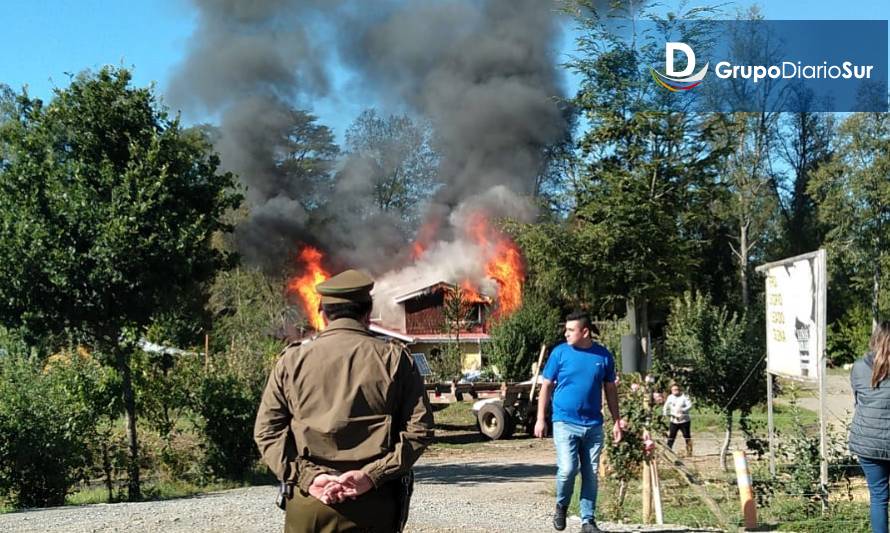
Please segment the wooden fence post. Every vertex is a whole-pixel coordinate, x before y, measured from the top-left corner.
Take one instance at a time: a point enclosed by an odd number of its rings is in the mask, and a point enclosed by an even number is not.
[[[751,479],[748,468],[745,451],[738,450],[733,452],[736,473],[740,499],[741,509],[743,516],[745,529],[750,529],[757,528],[756,506]]]
[[[652,496],[655,516],[656,524],[660,525],[664,524],[662,504],[660,489],[660,481],[657,463],[655,457],[652,457],[650,464],[650,468],[652,479]]]
[[[644,524],[652,524],[652,477],[650,469],[651,469],[649,462],[644,460],[642,464],[642,518]]]

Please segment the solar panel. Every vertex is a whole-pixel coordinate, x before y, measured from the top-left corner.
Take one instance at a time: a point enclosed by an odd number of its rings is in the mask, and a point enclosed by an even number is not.
[[[425,354],[421,353],[412,353],[412,356],[415,362],[415,364],[420,374],[425,377],[432,375],[432,371],[426,358]]]

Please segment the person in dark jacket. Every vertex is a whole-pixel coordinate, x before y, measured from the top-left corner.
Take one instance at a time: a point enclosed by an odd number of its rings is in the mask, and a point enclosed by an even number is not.
[[[888,533],[888,500],[890,496],[890,321],[883,321],[876,327],[870,340],[870,353],[854,363],[851,373],[851,383],[854,396],[855,411],[849,437],[849,449],[858,459],[866,478],[870,495],[870,517],[872,530],[877,533]]]

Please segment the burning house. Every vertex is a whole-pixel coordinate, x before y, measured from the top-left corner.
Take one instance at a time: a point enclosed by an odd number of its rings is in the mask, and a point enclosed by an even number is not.
[[[465,371],[481,369],[484,363],[485,347],[489,340],[489,333],[492,299],[478,294],[470,286],[463,287],[443,281],[395,294],[375,294],[375,299],[382,302],[372,312],[372,330],[379,334],[393,337],[407,343],[413,353],[423,353],[432,361],[440,355],[445,344],[456,344],[462,355],[462,367]]]
[[[412,243],[411,264],[380,276],[372,293],[374,300],[371,330],[379,335],[393,338],[407,344],[413,353],[423,353],[434,362],[447,345],[457,345],[462,355],[462,367],[465,371],[480,370],[484,365],[493,321],[509,315],[521,305],[521,293],[524,280],[524,270],[519,250],[513,242],[490,225],[485,217],[475,214],[468,218],[462,233],[452,241],[441,241],[431,245]],[[302,274],[292,279],[288,285],[288,290],[298,298],[310,325],[317,330],[323,327],[315,285],[331,276],[322,265],[324,254],[312,246],[303,246],[299,253]]]
[[[503,219],[535,221],[537,198],[552,168],[547,165],[550,149],[570,139],[570,122],[558,51],[562,35],[561,15],[551,2],[536,0],[469,0],[366,2],[351,0],[286,0],[271,2],[198,2],[197,28],[188,53],[171,84],[169,97],[176,107],[221,118],[214,142],[224,170],[236,173],[244,186],[248,215],[235,228],[234,242],[243,261],[274,276],[292,270],[297,255],[297,275],[288,281],[288,292],[298,298],[313,329],[322,328],[314,286],[330,276],[328,268],[360,268],[375,277],[375,330],[410,344],[413,351],[430,354],[451,342],[460,345],[466,369],[482,366],[491,325],[520,307],[525,275],[518,247],[488,222]],[[377,108],[386,113],[403,113],[429,125],[433,170],[410,182],[430,153],[414,148],[397,157],[377,157],[348,146],[328,146],[331,132],[305,111],[329,108]],[[470,301],[466,315],[452,321],[446,311],[459,286],[462,299]],[[373,197],[379,191],[411,193],[400,203]]]

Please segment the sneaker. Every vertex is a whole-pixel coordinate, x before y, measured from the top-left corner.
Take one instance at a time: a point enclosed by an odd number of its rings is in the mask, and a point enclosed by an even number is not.
[[[557,504],[555,512],[553,519],[553,526],[556,530],[561,531],[566,528],[566,521],[567,507],[564,507]]]
[[[581,529],[582,533],[603,533],[597,526],[595,522],[584,522]]]

